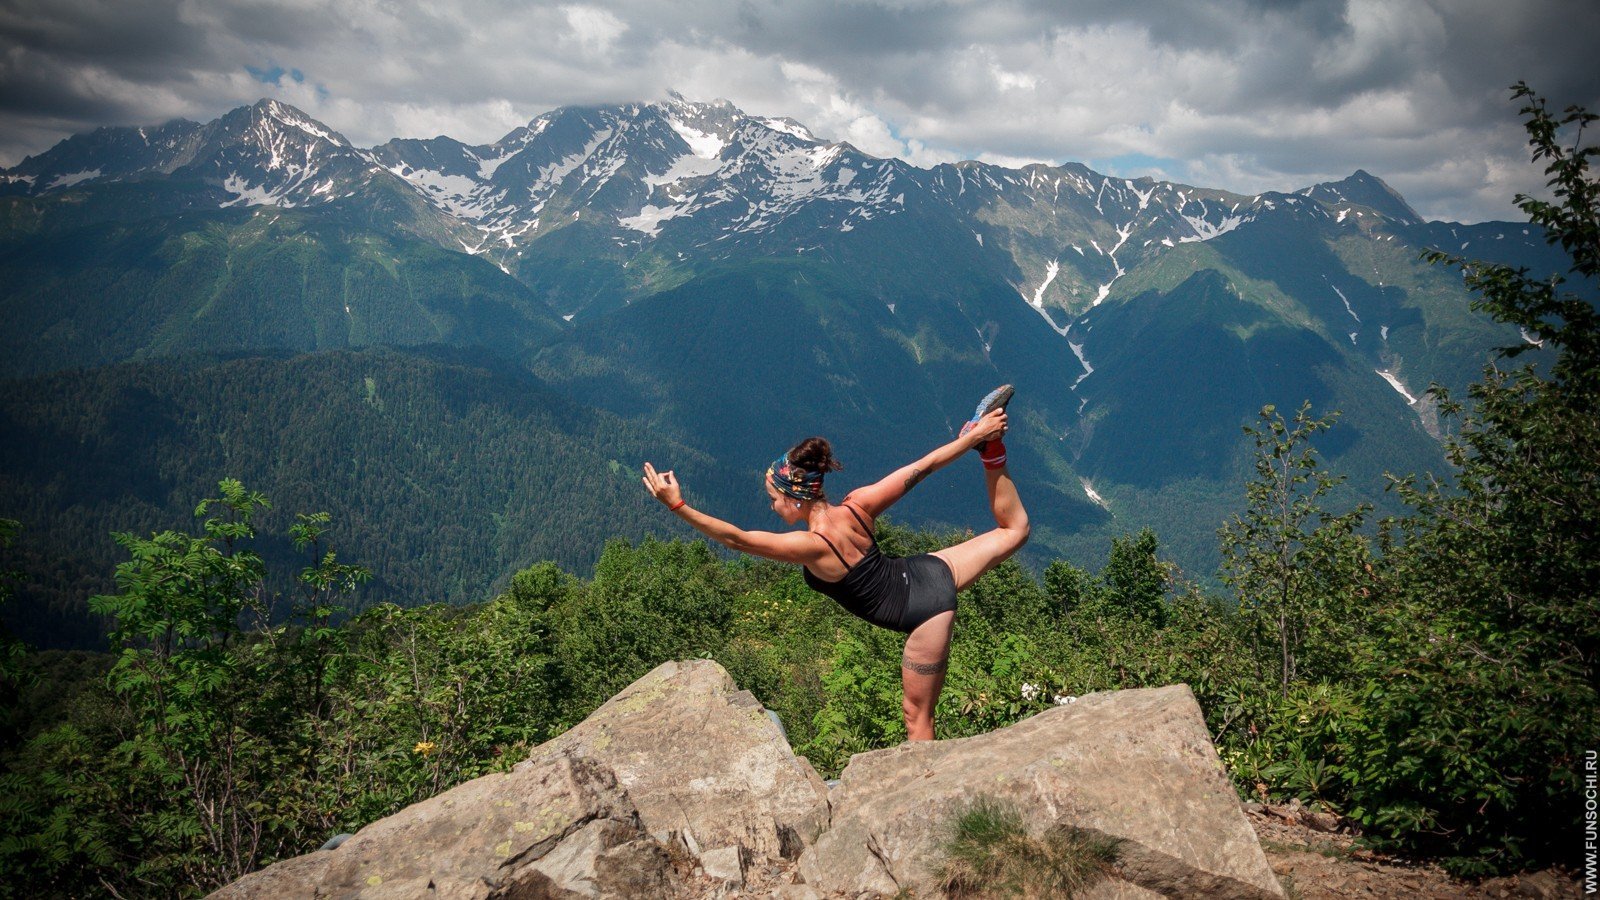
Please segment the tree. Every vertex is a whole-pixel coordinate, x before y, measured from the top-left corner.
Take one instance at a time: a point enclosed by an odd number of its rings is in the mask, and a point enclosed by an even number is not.
[[[1357,531],[1370,507],[1364,504],[1339,516],[1322,509],[1323,498],[1344,479],[1327,472],[1309,441],[1318,432],[1330,428],[1338,415],[1313,418],[1309,401],[1300,407],[1291,423],[1269,405],[1260,410],[1261,426],[1243,429],[1254,438],[1256,479],[1247,484],[1248,510],[1221,530],[1222,580],[1235,590],[1240,611],[1254,627],[1259,658],[1276,657],[1280,695],[1287,697],[1292,683],[1309,675],[1330,675],[1340,653],[1318,653],[1318,648],[1337,648],[1353,620],[1347,611],[1361,592],[1360,583],[1370,571],[1367,543]]]
[[[0,751],[5,751],[18,736],[18,724],[15,707],[18,696],[28,677],[25,672],[24,660],[27,650],[23,642],[12,636],[0,622]],[[0,519],[0,549],[9,548],[21,524],[13,519]],[[12,596],[11,582],[17,577],[17,573],[0,569],[0,609],[4,608]]]
[[[1563,861],[1557,848],[1578,830],[1579,752],[1600,744],[1596,658],[1600,645],[1600,338],[1594,280],[1600,276],[1600,190],[1589,169],[1598,148],[1583,145],[1584,131],[1597,117],[1576,106],[1554,116],[1526,84],[1511,88],[1522,106],[1534,162],[1544,160],[1555,203],[1518,195],[1517,204],[1572,261],[1569,272],[1540,278],[1523,269],[1429,252],[1430,261],[1460,266],[1477,297],[1474,306],[1539,342],[1501,349],[1460,404],[1435,385],[1442,412],[1462,417],[1460,433],[1446,448],[1456,471],[1452,481],[1399,479],[1395,485],[1414,510],[1389,528],[1393,550],[1385,559],[1384,669],[1373,674],[1352,750],[1364,762],[1357,814],[1407,849],[1441,855],[1457,871],[1486,872],[1537,862]],[[1507,369],[1502,363],[1531,351],[1535,361]]]
[[[1556,204],[1518,194],[1516,203],[1553,243],[1570,254],[1575,285],[1559,272],[1541,279],[1524,269],[1431,252],[1429,260],[1459,266],[1477,297],[1473,307],[1518,328],[1538,342],[1503,348],[1469,389],[1470,407],[1455,403],[1436,385],[1442,411],[1463,415],[1461,434],[1447,449],[1458,471],[1459,496],[1435,490],[1410,491],[1409,496],[1441,529],[1459,527],[1469,533],[1474,556],[1492,562],[1485,572],[1498,598],[1483,611],[1504,627],[1536,626],[1559,638],[1558,658],[1571,658],[1593,679],[1600,632],[1600,398],[1600,314],[1596,306],[1595,279],[1600,278],[1600,187],[1590,173],[1590,162],[1600,147],[1582,145],[1584,131],[1598,116],[1574,106],[1557,118],[1525,83],[1513,86],[1514,98],[1521,99],[1534,162],[1544,161]],[[1542,359],[1508,370],[1498,365],[1538,347]]]
[[[1158,539],[1152,530],[1145,528],[1138,534],[1113,539],[1108,561],[1101,574],[1106,590],[1107,607],[1159,627],[1166,621],[1166,596],[1173,574],[1171,564],[1160,562],[1157,555]]]

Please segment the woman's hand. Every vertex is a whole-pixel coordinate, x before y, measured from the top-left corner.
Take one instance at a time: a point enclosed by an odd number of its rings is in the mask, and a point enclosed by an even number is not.
[[[673,471],[658,473],[650,462],[646,462],[643,467],[644,475],[642,480],[645,486],[656,499],[669,507],[676,505],[682,499],[681,488],[676,479]]]
[[[1002,439],[1008,429],[1008,420],[1006,411],[1004,407],[992,411],[979,419],[977,423],[963,435],[967,449],[975,448],[978,443]]]

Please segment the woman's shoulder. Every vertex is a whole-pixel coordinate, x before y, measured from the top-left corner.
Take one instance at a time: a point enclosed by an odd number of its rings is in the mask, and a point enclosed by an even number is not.
[[[835,507],[844,521],[852,521],[870,535],[875,516],[858,501],[854,499],[854,491],[840,500]]]

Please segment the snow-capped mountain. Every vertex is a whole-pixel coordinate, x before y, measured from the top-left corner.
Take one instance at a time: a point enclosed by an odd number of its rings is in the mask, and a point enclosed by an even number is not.
[[[266,204],[286,207],[326,201],[348,193],[353,183],[363,180],[374,167],[368,155],[333,130],[285,103],[264,99],[251,107],[241,107],[206,125],[180,120],[151,128],[100,129],[89,135],[70,138],[46,153],[28,159],[5,173],[11,191],[37,195],[113,181],[150,180],[163,176],[212,188],[217,206]]]
[[[394,140],[364,151],[327,126],[280,101],[264,100],[204,125],[180,121],[150,129],[104,129],[68,141],[3,173],[7,192],[40,195],[120,180],[165,179],[203,184],[211,189],[204,201],[220,207],[259,205],[290,207],[336,203],[360,196],[370,185],[397,178],[435,213],[434,221],[407,226],[446,247],[485,257],[506,271],[536,284],[547,257],[536,245],[580,222],[585,228],[556,242],[567,256],[575,239],[592,254],[618,260],[661,256],[672,260],[719,259],[750,251],[804,253],[858,229],[905,214],[941,219],[941,228],[969,234],[982,256],[1005,261],[1016,271],[1006,281],[1061,334],[1071,316],[1106,301],[1124,274],[1183,244],[1213,239],[1275,212],[1364,228],[1416,225],[1420,218],[1386,184],[1362,170],[1344,181],[1283,193],[1246,196],[1172,183],[1109,177],[1075,164],[1008,169],[969,161],[921,169],[819,139],[793,119],[751,117],[724,101],[696,104],[674,94],[663,102],[553,110],[491,144],[471,146],[447,137]],[[581,312],[581,299],[563,312]]]
[[[915,451],[910,438],[872,431],[891,417],[911,435],[940,432],[975,384],[1013,381],[1030,400],[1021,456],[1036,455],[1040,521],[1057,521],[1057,547],[1087,523],[1215,524],[1183,504],[1234,479],[1241,425],[1266,403],[1345,409],[1367,475],[1416,469],[1439,457],[1427,385],[1472,381],[1490,348],[1519,339],[1470,312],[1459,274],[1418,260],[1423,247],[1437,247],[1552,272],[1562,263],[1526,225],[1424,223],[1396,192],[1363,170],[1341,181],[1255,196],[1156,180],[1111,177],[1075,163],[1008,168],[969,161],[921,168],[820,138],[796,122],[674,96],[659,102],[553,109],[490,144],[400,138],[365,150],[297,109],[269,99],[209,122],[103,130],[71,139],[0,174],[0,222],[0,312],[12,326],[0,342],[0,373],[19,375],[199,351],[448,345],[511,360],[577,402],[713,436],[708,448],[792,442],[797,425],[871,436],[884,457]],[[799,412],[751,385],[806,385]]]

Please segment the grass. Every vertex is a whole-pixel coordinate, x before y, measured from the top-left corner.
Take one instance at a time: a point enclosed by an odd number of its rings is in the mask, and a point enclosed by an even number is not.
[[[980,797],[963,810],[951,824],[949,836],[942,849],[945,859],[938,873],[944,888],[951,898],[1069,898],[1106,876],[1117,858],[1117,840],[1071,828],[1055,827],[1038,836],[1030,835],[1017,808],[1007,802]]]

